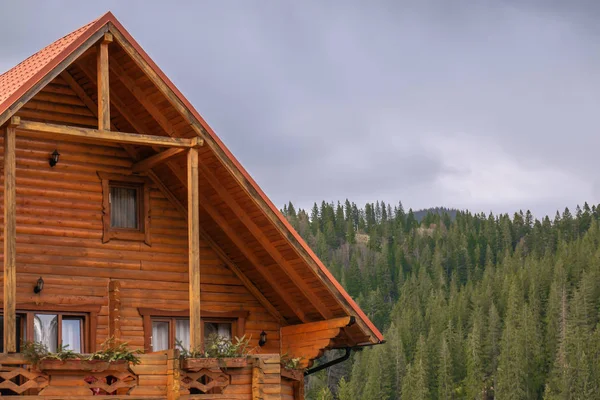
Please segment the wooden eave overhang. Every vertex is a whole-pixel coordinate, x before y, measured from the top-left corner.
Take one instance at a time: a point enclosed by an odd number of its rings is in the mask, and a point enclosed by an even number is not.
[[[340,334],[329,344],[329,348],[377,344],[383,341],[383,336],[312,251],[194,108],[110,12],[97,20],[68,35],[60,48],[45,49],[43,65],[36,70],[23,73],[20,80],[13,77],[21,64],[0,76],[0,84],[12,79],[4,88],[0,87],[0,127],[16,115],[33,121],[48,122],[53,111],[44,109],[40,100],[40,90],[50,83],[58,81],[68,84],[90,110],[95,106],[96,79],[94,65],[95,44],[107,33],[113,34],[115,43],[110,49],[111,69],[111,120],[114,130],[175,138],[186,144],[179,147],[195,147],[191,141],[201,139],[205,145],[198,148],[201,234],[230,268],[257,290],[254,294],[270,304],[270,311],[278,316],[284,325],[294,325],[354,316],[355,323],[341,329]],[[159,141],[145,146],[132,141],[128,150],[133,155],[132,168],[139,172],[147,173],[184,215],[187,201],[186,157],[174,148],[170,151]],[[94,129],[93,120],[80,117],[80,127]],[[28,104],[40,104],[40,110],[24,107]]]

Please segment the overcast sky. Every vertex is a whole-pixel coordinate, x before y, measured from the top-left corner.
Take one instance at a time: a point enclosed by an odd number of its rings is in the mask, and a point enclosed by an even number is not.
[[[279,208],[289,200],[307,209],[314,202],[350,199],[360,205],[377,199],[418,209],[435,205],[478,211],[511,212],[530,209],[538,216],[585,202],[600,204],[600,1],[507,0],[322,1],[28,1],[0,0],[0,73],[56,39],[111,10],[193,104]]]

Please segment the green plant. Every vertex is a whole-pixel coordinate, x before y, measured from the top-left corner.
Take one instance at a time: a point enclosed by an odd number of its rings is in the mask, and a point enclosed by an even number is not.
[[[137,355],[142,353],[142,351],[129,349],[127,342],[119,342],[112,337],[111,337],[102,343],[100,350],[88,355],[87,360],[100,360],[109,362],[120,361],[126,361],[136,365],[140,363],[140,359]]]
[[[298,357],[292,358],[286,351],[281,357],[281,362],[280,362],[283,367],[289,369],[303,369],[300,365],[302,364],[300,364],[304,358],[305,357]]]
[[[181,341],[176,340],[176,346],[180,348],[180,354],[182,358],[223,358],[246,357],[253,349],[249,346],[250,338],[246,338],[245,335],[240,338],[236,337],[232,340],[217,334],[211,334],[206,338],[205,343],[204,350],[200,347],[187,349],[182,345]]]
[[[42,360],[46,358],[49,354],[48,348],[45,344],[38,342],[33,342],[27,341],[23,343],[21,349],[21,353],[27,361],[31,364],[35,366]]]
[[[56,353],[49,353],[43,358],[44,360],[49,359],[54,359],[63,361],[71,359],[81,359],[82,356],[72,350],[68,349],[69,345],[68,344],[64,346],[61,343],[58,348]]]
[[[196,346],[198,347],[188,349],[184,347],[183,343],[178,339],[176,339],[176,345],[180,350],[180,357],[184,359],[189,358],[204,358],[204,353],[201,346]]]

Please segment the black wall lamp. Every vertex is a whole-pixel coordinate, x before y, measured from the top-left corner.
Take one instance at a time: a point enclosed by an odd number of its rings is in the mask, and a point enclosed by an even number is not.
[[[264,346],[266,344],[267,340],[267,335],[265,331],[262,331],[260,335],[260,338],[258,343],[260,347]]]
[[[58,151],[56,150],[54,150],[54,151],[49,159],[49,164],[52,168],[53,167],[58,163],[60,155]]]
[[[41,276],[37,281],[36,285],[34,288],[34,293],[39,294],[43,289],[44,285],[44,281]]]

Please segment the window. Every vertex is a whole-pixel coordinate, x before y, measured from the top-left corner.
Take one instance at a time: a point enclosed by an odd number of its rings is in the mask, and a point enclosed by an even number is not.
[[[184,348],[189,349],[189,345],[190,327],[188,318],[168,318],[160,317],[158,318],[152,318],[152,328],[151,345],[152,351],[160,351],[175,348],[179,341]]]
[[[145,347],[147,351],[159,351],[175,348],[178,341],[185,349],[189,349],[190,345],[190,329],[189,314],[188,310],[176,311],[141,308],[139,310],[144,319],[145,343]],[[216,334],[230,339],[234,336],[240,337],[244,334],[245,326],[245,320],[248,314],[247,310],[227,313],[203,312],[203,336],[205,340],[212,334]]]
[[[150,236],[149,183],[145,177],[120,175],[98,172],[102,183],[103,201],[103,242],[106,243],[112,239],[142,241],[151,246]]]
[[[110,216],[110,221],[111,229],[127,229],[140,230],[139,220],[140,206],[139,202],[141,185],[127,185],[116,183],[109,183],[110,192],[109,194]]]
[[[84,329],[84,316],[67,315],[52,313],[33,313],[33,341],[45,344],[50,352],[56,352],[59,344],[66,346],[71,350],[80,353],[84,347],[83,339]]]
[[[26,337],[26,328],[25,319],[22,314],[17,314],[16,319],[17,336],[17,340],[16,344],[18,349],[20,349],[23,342]],[[0,352],[4,352],[4,329],[3,331],[4,323],[4,316],[0,314]]]
[[[232,339],[232,322],[222,322],[214,321],[208,322],[204,321],[203,326],[203,336],[205,340],[212,335],[217,335],[228,339]]]
[[[91,333],[89,313],[69,312],[41,311],[19,311],[17,315],[17,347],[19,350],[23,342],[28,341],[33,341],[45,344],[50,352],[56,352],[59,345],[68,346],[69,349],[79,353],[91,351],[90,337],[95,337],[95,332]],[[3,316],[0,316],[0,347],[2,351],[4,335],[3,328]]]

